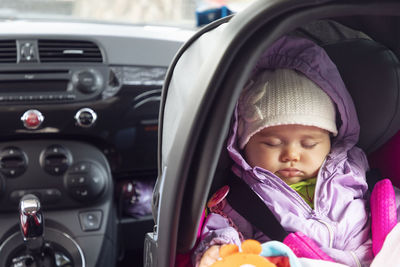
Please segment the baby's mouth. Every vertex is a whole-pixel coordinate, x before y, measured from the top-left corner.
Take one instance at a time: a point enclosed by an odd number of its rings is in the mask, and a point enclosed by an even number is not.
[[[302,172],[299,170],[295,168],[284,168],[286,169],[282,169],[278,171],[277,172],[277,173],[280,177],[287,178],[297,177],[302,176]]]

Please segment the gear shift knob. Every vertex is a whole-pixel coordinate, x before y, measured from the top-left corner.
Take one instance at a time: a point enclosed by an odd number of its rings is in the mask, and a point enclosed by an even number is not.
[[[20,223],[20,227],[23,238],[27,245],[29,249],[34,250],[40,249],[43,244],[44,220],[39,199],[33,194],[29,194],[22,197],[19,204]]]

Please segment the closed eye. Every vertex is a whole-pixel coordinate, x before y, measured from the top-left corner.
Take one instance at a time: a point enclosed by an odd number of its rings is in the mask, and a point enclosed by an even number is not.
[[[301,144],[303,148],[310,149],[315,147],[318,143],[319,142],[311,141],[307,141],[305,142],[304,142]]]
[[[264,142],[264,144],[270,147],[276,147],[280,145],[281,144],[271,143]]]
[[[275,138],[271,138],[271,139],[264,140],[263,143],[264,144],[271,147],[275,147],[281,145],[282,143],[283,142],[279,139]]]

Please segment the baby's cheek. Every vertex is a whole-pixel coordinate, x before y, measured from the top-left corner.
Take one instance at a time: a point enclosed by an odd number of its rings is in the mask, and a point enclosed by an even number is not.
[[[312,160],[314,161],[310,162],[309,167],[310,167],[309,171],[311,174],[311,176],[316,177],[324,161],[324,159],[323,159],[317,158],[319,159],[314,159]]]
[[[315,169],[317,170],[312,171],[308,178],[313,178],[317,177],[318,173],[320,168]]]
[[[278,158],[276,157],[268,157],[270,158],[266,158],[263,163],[263,166],[260,167],[264,167],[263,168],[270,171],[274,173],[279,170],[281,169],[280,162]]]

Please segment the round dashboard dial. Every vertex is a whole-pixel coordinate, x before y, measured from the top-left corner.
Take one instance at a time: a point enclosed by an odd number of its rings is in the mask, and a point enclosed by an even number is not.
[[[100,90],[103,84],[103,79],[100,73],[97,71],[93,69],[86,69],[84,70],[78,71],[73,74],[72,78],[72,82],[77,89],[81,92],[85,94],[90,94],[95,92],[98,90]]]

